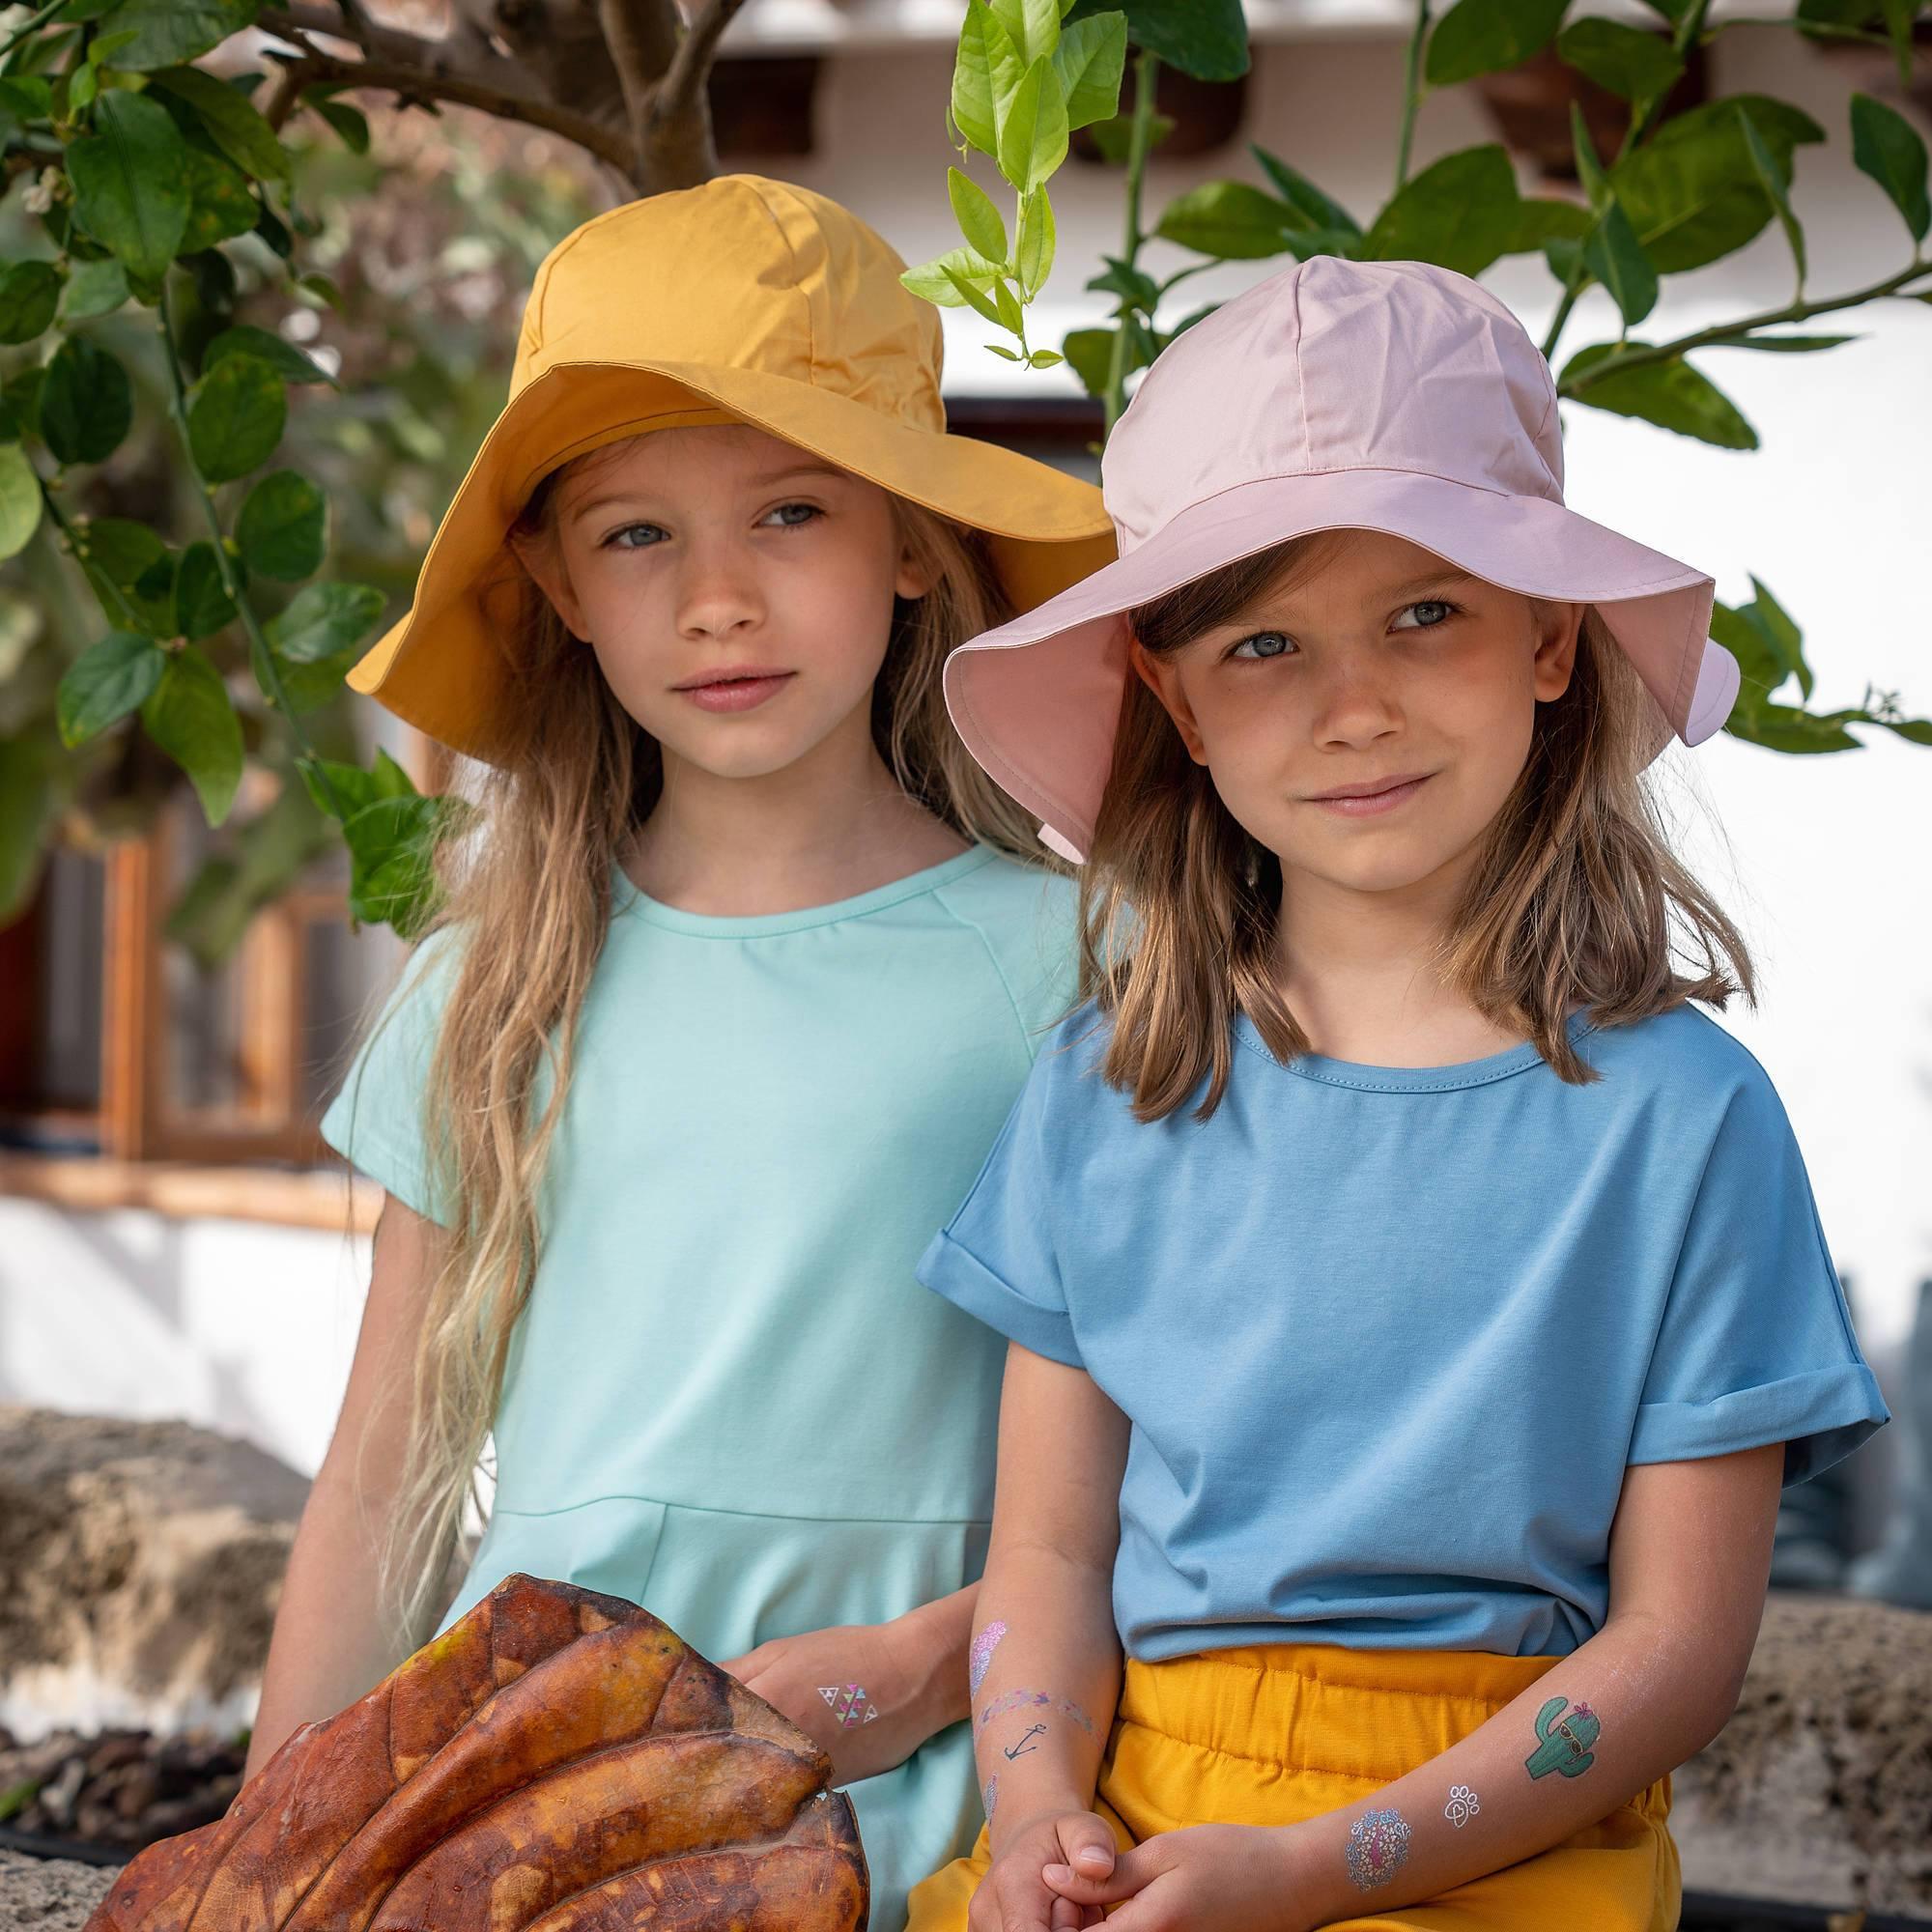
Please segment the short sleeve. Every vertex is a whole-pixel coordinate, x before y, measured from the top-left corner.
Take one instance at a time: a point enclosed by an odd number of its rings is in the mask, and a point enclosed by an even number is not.
[[[928,1246],[918,1266],[918,1277],[926,1287],[1025,1349],[1070,1366],[1083,1366],[1065,1301],[1053,1237],[1045,1121],[1066,1055],[1042,1051],[962,1206]]]
[[[1826,1244],[1805,1168],[1782,1104],[1754,1062],[1749,1075],[1730,1100],[1708,1154],[1681,1246],[1643,1389],[1628,1461],[1636,1463],[1690,1460],[1778,1442],[1786,1444],[1784,1483],[1800,1483],[1846,1456],[1889,1417],[1879,1388],[1857,1345],[1845,1297]]]
[[[320,1122],[321,1137],[358,1170],[417,1213],[446,1225],[450,1212],[436,1184],[424,1112],[429,1070],[446,998],[459,955],[449,928],[441,928],[424,940],[407,961],[401,979],[382,1009]]]

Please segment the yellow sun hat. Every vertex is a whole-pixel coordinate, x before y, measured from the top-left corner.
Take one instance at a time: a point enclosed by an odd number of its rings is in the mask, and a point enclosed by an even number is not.
[[[799,186],[743,173],[632,202],[593,218],[562,241],[540,265],[526,308],[507,403],[474,459],[428,550],[410,611],[349,672],[349,685],[452,748],[486,759],[510,689],[500,643],[524,592],[505,536],[541,479],[574,457],[625,437],[690,423],[745,422],[805,448],[922,506],[989,534],[995,566],[1016,611],[1028,611],[1116,557],[1115,531],[1096,487],[1016,452],[945,430],[940,316],[899,282],[903,261],[871,228],[838,204]]]

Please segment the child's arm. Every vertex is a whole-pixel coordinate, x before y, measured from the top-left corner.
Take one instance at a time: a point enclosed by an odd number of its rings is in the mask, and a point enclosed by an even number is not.
[[[386,1197],[374,1240],[372,1275],[348,1384],[333,1435],[301,1515],[280,1598],[245,1769],[251,1777],[299,1724],[328,1717],[367,1691],[402,1660],[381,1615],[377,1596],[375,1537],[384,1530],[394,1496],[393,1474],[402,1467],[408,1425],[411,1372],[426,1298],[435,1276],[440,1228],[391,1197]]]
[[[1085,1870],[1110,1870],[1114,1849],[1111,1831],[1092,1810],[1096,1777],[1120,1690],[1120,1658],[1111,1605],[1111,1579],[1119,1534],[1119,1497],[1128,1435],[1126,1420],[1085,1373],[1037,1354],[1010,1344],[1002,1398],[995,1517],[986,1573],[980,1586],[970,1670],[978,1765],[989,1821],[994,1863],[972,1908],[975,1932],[1027,1932],[1099,1920],[1053,1899],[1040,1875],[1048,1861],[1073,1858]]]
[[[1694,1461],[1629,1467],[1610,1540],[1610,1610],[1604,1629],[1458,1745],[1362,1802],[1287,1828],[1207,1827],[1162,1834],[1125,1856],[1104,1884],[1056,1872],[1049,1882],[1069,1900],[1132,1900],[1106,1921],[1110,1932],[1151,1932],[1210,1923],[1224,1932],[1297,1932],[1363,1912],[1400,1909],[1537,1854],[1605,1815],[1709,1744],[1733,1712],[1761,1619],[1783,1460],[1782,1444]]]

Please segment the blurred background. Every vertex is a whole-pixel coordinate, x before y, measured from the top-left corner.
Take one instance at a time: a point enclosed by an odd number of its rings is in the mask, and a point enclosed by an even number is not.
[[[333,1165],[313,1127],[363,1023],[407,951],[388,926],[351,921],[351,861],[325,822],[285,803],[268,740],[250,742],[233,824],[213,833],[181,775],[131,730],[63,790],[0,795],[36,837],[0,940],[0,1721],[14,1742],[246,1726],[279,1548],[329,1437],[356,1332],[377,1197]],[[1932,1916],[1932,1742],[1889,1727],[1932,1660],[1932,1487],[1927,1481],[1932,1299],[1932,753],[1899,732],[1864,725],[1798,754],[1729,732],[1657,768],[1693,866],[1742,925],[1761,970],[1761,1003],[1720,1016],[1767,1067],[1790,1112],[1863,1343],[1900,1422],[1829,1477],[1788,1495],[1776,1580],[1813,1608],[1776,1662],[1830,1736],[1759,1724],[1704,1788],[1705,1889],[1778,1907]],[[524,296],[543,253],[579,220],[638,191],[637,180],[557,129],[463,100],[352,83],[390,32],[571,79],[571,107],[595,117],[618,92],[587,6],[450,6],[278,9],[208,53],[215,71],[286,73],[290,49],[318,56],[318,108],[287,119],[298,281],[255,233],[239,238],[233,315],[297,348],[337,384],[295,386],[281,452],[327,496],[332,574],[379,589],[396,617],[440,513],[502,400]],[[1577,400],[1563,407],[1571,505],[1712,572],[1727,605],[1750,605],[1755,577],[1802,630],[1811,710],[1930,708],[1931,298],[1873,299],[1817,324],[1856,337],[1822,354],[1706,353],[1698,365],[1750,423],[1761,447],[1744,451]],[[953,0],[744,0],[705,82],[719,165],[795,180],[852,206],[914,264],[959,245],[946,193],[948,98],[962,10]],[[1416,10],[1385,0],[1246,0],[1247,71],[1208,80],[1164,65],[1155,102],[1172,127],[1146,167],[1146,223],[1191,190],[1234,179],[1268,186],[1249,144],[1281,156],[1366,225],[1393,187]],[[1789,171],[1812,298],[1894,275],[1920,243],[1853,151],[1847,103],[1869,95],[1922,133],[1932,122],[1932,15],[1816,7],[1820,35],[1792,32],[1790,7],[1719,4],[1672,96],[1673,113],[1739,95],[1788,102],[1826,130]],[[1423,95],[1411,117],[1411,178],[1440,157],[1500,142],[1522,195],[1580,203],[1570,106],[1625,112],[1551,49]],[[986,351],[1001,331],[964,304],[944,309],[951,422],[1093,476],[1104,412],[1069,364],[1026,369]],[[86,582],[46,525],[0,569],[0,740],[40,731],[63,669],[102,629]],[[175,1493],[200,1580],[172,1579],[174,1634],[156,1648],[158,1614],[49,1637],[50,1602],[114,1584],[116,1551],[71,1535],[78,1496]],[[137,399],[132,433],[84,482],[90,513],[185,528],[191,510],[165,411],[168,377],[149,316],[133,304],[73,319],[126,365]],[[1116,295],[1082,287],[1122,244],[1122,168],[1079,135],[1052,185],[1059,265],[1027,314],[1034,345],[1111,325]],[[1793,301],[1792,246],[1768,203],[1755,240],[1670,277],[1643,339],[1674,339]],[[425,794],[450,780],[436,750],[367,701],[334,696],[306,721],[325,755],[361,763],[385,749]],[[1219,300],[1284,265],[1284,252],[1220,261],[1156,235],[1138,260],[1156,278],[1195,264],[1180,308]],[[1563,297],[1549,261],[1533,249],[1486,264],[1483,279],[1542,340]],[[42,1797],[78,1750],[0,1784],[0,1823],[77,1831],[78,1777],[63,1815]],[[34,164],[14,164],[0,213],[0,258],[44,255]],[[1620,335],[1617,303],[1592,284],[1568,314],[1564,354]],[[1589,0],[1592,16],[1656,29],[1668,11]],[[0,350],[11,377],[43,352]]]

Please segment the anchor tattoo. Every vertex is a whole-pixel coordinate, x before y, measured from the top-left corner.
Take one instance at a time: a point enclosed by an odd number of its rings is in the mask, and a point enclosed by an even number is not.
[[[1037,1748],[1034,1740],[1044,1733],[1046,1728],[1044,1724],[1035,1723],[1012,1747],[1005,1747],[1005,1756],[1010,1761]]]

